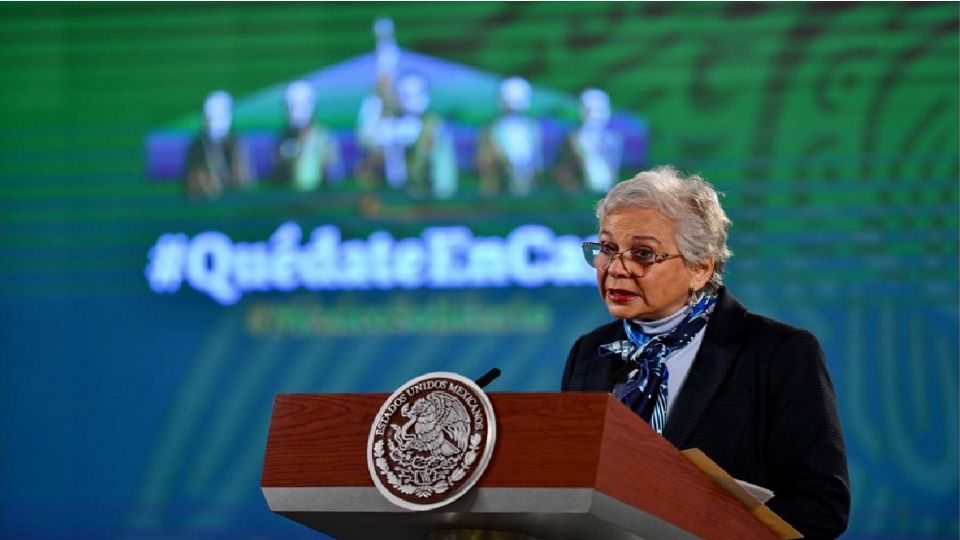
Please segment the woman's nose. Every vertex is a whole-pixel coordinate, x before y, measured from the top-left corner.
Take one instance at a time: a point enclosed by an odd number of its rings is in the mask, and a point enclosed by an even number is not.
[[[618,253],[614,255],[607,268],[607,273],[617,276],[630,276],[634,273],[628,268],[624,257],[624,253]]]

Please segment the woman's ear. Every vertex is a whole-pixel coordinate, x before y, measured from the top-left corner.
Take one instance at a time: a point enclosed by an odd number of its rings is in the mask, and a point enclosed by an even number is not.
[[[688,269],[690,276],[690,286],[693,290],[698,291],[702,289],[709,281],[713,273],[715,265],[715,261],[712,259],[708,259],[707,261],[699,263],[692,263],[688,265]]]

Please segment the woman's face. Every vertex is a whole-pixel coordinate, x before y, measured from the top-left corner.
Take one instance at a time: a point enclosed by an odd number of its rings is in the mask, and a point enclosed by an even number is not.
[[[691,289],[699,290],[706,284],[712,274],[713,261],[699,265],[688,264],[681,256],[644,266],[629,259],[633,254],[628,253],[621,257],[616,255],[606,268],[597,267],[597,277],[600,293],[611,315],[623,319],[657,320],[673,314],[686,304],[689,299]],[[657,209],[625,207],[616,209],[606,215],[600,228],[599,241],[601,245],[616,252],[646,248],[656,253],[680,254],[676,242],[676,224]]]

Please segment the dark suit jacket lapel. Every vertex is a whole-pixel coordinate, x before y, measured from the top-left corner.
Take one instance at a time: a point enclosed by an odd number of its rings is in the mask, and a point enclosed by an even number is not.
[[[678,448],[682,448],[734,363],[742,342],[743,319],[746,312],[745,308],[723,289],[721,289],[717,305],[709,323],[700,348],[682,389],[671,409],[669,417],[665,426],[663,436]]]
[[[620,369],[624,363],[619,355],[601,353],[599,348],[602,344],[606,344],[626,339],[622,320],[618,319],[597,329],[577,341],[571,354],[575,362],[573,370],[570,377],[568,390],[585,391],[609,392],[613,387],[610,377]]]

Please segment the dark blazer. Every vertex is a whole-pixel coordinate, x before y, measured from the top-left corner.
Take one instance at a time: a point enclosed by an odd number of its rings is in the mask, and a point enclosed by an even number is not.
[[[699,448],[734,477],[774,490],[775,495],[767,505],[808,538],[835,538],[847,527],[850,499],[846,457],[834,393],[821,348],[815,336],[808,332],[749,312],[723,288],[687,378],[672,407],[662,435],[679,449]],[[618,355],[598,356],[598,346],[626,338],[620,319],[581,336],[571,348],[563,375],[562,391],[610,391],[615,383],[608,379],[624,364]]]

